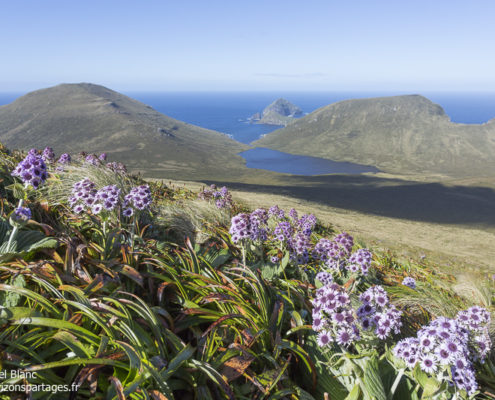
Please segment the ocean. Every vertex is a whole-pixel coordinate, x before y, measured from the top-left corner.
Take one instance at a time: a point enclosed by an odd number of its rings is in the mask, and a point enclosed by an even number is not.
[[[240,92],[123,92],[127,95],[151,106],[156,110],[169,116],[192,124],[232,135],[234,139],[244,143],[248,143],[280,127],[274,126],[251,124],[246,120],[255,113],[261,111],[269,104],[278,98],[283,97],[300,107],[306,114],[329,104],[346,99],[409,94],[413,93],[392,92]],[[426,93],[421,94],[438,104],[442,106],[453,122],[472,124],[483,123],[495,117],[495,93]],[[0,105],[8,104],[24,93],[0,93]]]
[[[266,106],[278,98],[283,97],[301,108],[304,113],[309,113],[321,107],[338,101],[357,98],[388,96],[413,93],[384,92],[226,92],[123,92],[127,95],[149,105],[161,113],[182,121],[228,134],[240,142],[249,143],[280,127],[255,124],[251,124],[248,120],[252,115],[263,110]],[[311,157],[297,156],[266,149],[253,149],[241,154],[246,160],[248,167],[301,175],[310,175],[334,173],[352,173],[373,172],[368,167],[356,164],[342,163]],[[470,124],[484,123],[495,117],[495,93],[444,93],[420,93],[442,107],[453,122]],[[22,94],[16,93],[0,93],[0,105],[10,103]]]
[[[237,140],[244,143],[249,143],[257,139],[262,135],[279,128],[274,126],[251,124],[246,120],[255,113],[261,111],[269,104],[278,98],[283,97],[301,108],[305,114],[324,106],[339,101],[348,99],[397,95],[411,93],[373,92],[334,92],[330,93],[318,92],[240,92],[198,93],[194,92],[170,93],[160,93],[128,92],[126,94],[153,107],[158,111],[174,118],[210,129],[230,134]],[[472,124],[483,123],[495,117],[495,93],[421,93],[426,97],[442,106],[453,122]]]

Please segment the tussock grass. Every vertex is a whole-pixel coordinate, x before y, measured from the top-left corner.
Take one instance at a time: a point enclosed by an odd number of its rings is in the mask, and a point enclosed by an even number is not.
[[[88,163],[77,163],[65,166],[62,171],[57,171],[56,174],[51,176],[45,185],[38,190],[39,197],[44,199],[52,205],[56,205],[67,204],[67,200],[71,193],[74,184],[79,181],[88,178],[95,183],[97,188],[99,188],[110,185],[115,185],[121,189],[121,196],[123,196],[134,186],[132,180],[128,175],[117,173],[108,168],[98,166],[94,166]]]
[[[455,293],[464,298],[471,304],[478,304],[484,306],[482,307],[490,308],[492,304],[494,292],[493,282],[490,286],[490,281],[483,277],[477,274],[472,274],[466,273],[458,276],[456,284],[452,286],[452,289]]]
[[[424,314],[425,311],[434,318],[441,316],[452,318],[456,316],[457,312],[465,308],[466,304],[461,298],[455,296],[440,285],[432,286],[419,282],[414,290],[402,285],[387,287],[388,291],[394,296],[393,302],[398,306],[406,309],[410,312],[417,315]]]
[[[156,224],[159,228],[165,231],[166,235],[171,239],[177,242],[182,242],[187,238],[196,243],[204,243],[211,235],[210,230],[212,226],[222,225],[227,226],[230,221],[230,214],[228,210],[224,209],[218,209],[214,203],[196,199],[173,203],[163,203],[157,208]]]

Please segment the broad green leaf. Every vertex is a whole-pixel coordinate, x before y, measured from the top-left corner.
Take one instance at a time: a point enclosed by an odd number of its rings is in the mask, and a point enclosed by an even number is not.
[[[387,400],[387,398],[383,384],[381,379],[379,370],[378,365],[378,361],[376,357],[372,357],[372,358],[368,360],[364,368],[363,382],[366,391],[369,395],[371,399],[380,400]]]
[[[348,395],[345,399],[346,400],[359,400],[360,398],[361,392],[360,385],[358,384],[356,384]]]

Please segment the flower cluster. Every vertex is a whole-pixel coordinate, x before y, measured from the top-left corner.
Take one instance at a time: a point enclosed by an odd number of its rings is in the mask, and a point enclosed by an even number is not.
[[[472,333],[471,349],[473,349],[472,356],[474,360],[484,361],[490,350],[491,346],[491,340],[489,334],[489,327],[491,320],[490,313],[485,308],[474,306],[458,313],[456,320],[460,326]]]
[[[363,275],[367,275],[368,272],[371,265],[372,253],[367,249],[359,249],[352,253],[348,260],[346,267],[347,270],[354,273],[361,271]]]
[[[90,154],[85,156],[85,162],[94,166],[98,166],[100,163],[100,161],[97,156],[93,154]]]
[[[96,200],[100,203],[98,208],[95,211],[96,205],[93,208],[93,212],[96,214],[100,212],[102,206],[106,211],[111,211],[116,208],[119,202],[120,189],[115,185],[109,185],[104,187],[97,191],[96,196]]]
[[[50,163],[54,161],[55,159],[55,154],[52,148],[51,147],[47,147],[43,150],[42,154],[42,158],[46,163]]]
[[[392,332],[398,334],[402,325],[401,318],[402,312],[393,305],[389,303],[388,297],[384,289],[380,286],[372,286],[359,296],[362,304],[357,311],[357,315],[363,330],[369,330],[374,328],[374,333],[378,338],[383,340],[390,336]]]
[[[67,153],[63,153],[59,158],[57,162],[59,164],[69,164],[71,161],[71,156]]]
[[[344,232],[334,237],[332,241],[324,238],[319,241],[315,247],[314,257],[327,264],[332,269],[336,269],[340,268],[340,261],[348,257],[354,244],[353,237]]]
[[[79,213],[90,207],[93,214],[98,214],[103,210],[110,211],[115,210],[120,204],[124,207],[123,215],[129,217],[133,215],[136,209],[140,211],[149,207],[152,201],[152,197],[150,189],[148,185],[143,185],[132,188],[130,192],[126,195],[121,203],[120,198],[121,190],[115,185],[109,185],[97,190],[95,184],[89,178],[85,178],[74,185],[72,190],[72,194],[69,198],[69,205],[73,208],[74,212]]]
[[[299,219],[296,209],[291,209],[286,217],[284,211],[279,209],[278,206],[274,206],[269,209],[267,216],[276,220],[276,225],[269,234],[272,242],[277,246],[288,249],[290,254],[291,260],[295,261],[299,264],[308,263],[312,252],[311,234],[317,222],[316,217],[312,214],[305,214]]]
[[[127,170],[124,164],[117,162],[111,162],[106,164],[106,167],[112,171],[120,174],[124,174],[128,171]]]
[[[349,295],[344,288],[332,282],[333,278],[329,272],[320,272],[316,278],[325,285],[316,291],[316,298],[312,301],[313,307],[313,329],[318,332],[318,342],[320,346],[336,342],[340,345],[347,347],[355,341],[360,340],[365,332],[373,330],[375,336],[383,340],[390,336],[392,332],[398,334],[402,325],[401,318],[402,312],[389,303],[386,293],[382,287],[376,286],[370,288],[360,296],[361,304],[356,310],[352,307]]]
[[[268,211],[268,215],[271,216],[281,219],[285,218],[285,211],[279,208],[278,205],[273,205],[275,206],[270,207]]]
[[[416,287],[416,282],[414,278],[410,277],[405,277],[402,282],[402,285],[406,286],[412,289],[415,289]]]
[[[124,198],[124,207],[123,216],[129,217],[133,215],[135,210],[141,211],[149,207],[152,201],[152,197],[150,189],[148,185],[140,185],[142,186],[133,187],[129,193]]]
[[[274,263],[280,260],[279,252],[288,250],[291,260],[299,264],[307,264],[312,258],[327,264],[330,269],[337,270],[344,268],[354,271],[358,270],[365,274],[367,273],[371,262],[371,253],[365,249],[358,250],[351,258],[349,263],[347,259],[350,255],[354,242],[352,237],[346,233],[339,234],[332,240],[324,238],[313,244],[311,238],[312,234],[317,222],[316,217],[312,214],[305,214],[300,217],[295,209],[291,209],[287,214],[276,205],[267,210],[263,209],[255,210],[251,215],[239,214],[233,218],[230,231],[234,244],[243,239],[267,241],[277,250],[278,256],[271,255],[271,259]],[[205,196],[204,192],[200,196]]]
[[[351,304],[349,295],[344,288],[334,283],[330,283],[316,290],[316,298],[312,301],[313,307],[312,313],[313,319],[313,328],[318,334],[318,343],[321,348],[335,342],[342,346],[349,346],[355,341],[360,339],[359,329],[356,323],[357,322]]]
[[[328,285],[332,283],[333,281],[333,275],[330,273],[325,271],[321,271],[316,275],[316,279],[322,283],[324,285]]]
[[[242,240],[250,238],[250,220],[248,214],[242,213],[233,217],[231,221],[231,226],[229,232],[231,236],[234,243],[237,243]]]
[[[36,149],[31,149],[25,159],[19,163],[12,173],[12,175],[20,178],[26,186],[30,185],[36,190],[40,185],[44,183],[47,177],[46,165],[42,157],[43,156],[38,155]]]
[[[266,210],[261,208],[254,211],[250,214],[246,214],[244,213],[234,216],[231,221],[231,227],[229,232],[232,236],[233,243],[237,243],[242,240],[247,239],[254,241],[263,241],[267,239],[268,230],[267,229],[268,214]]]
[[[217,189],[216,185],[212,184],[209,188],[206,188],[201,192],[198,195],[199,198],[205,200],[214,200],[216,205],[219,209],[230,207],[232,207],[233,203],[231,194],[225,186],[219,189]]]
[[[263,241],[267,240],[268,229],[267,231],[268,214],[266,210],[262,208],[260,208],[253,211],[249,216],[250,239],[254,241],[258,240]]]
[[[97,193],[96,186],[89,178],[85,178],[80,181],[75,183],[73,187],[71,196],[69,198],[69,204],[73,211],[78,214],[85,210],[87,207],[92,209],[93,213],[98,214],[102,208],[101,204],[96,204],[96,197]]]
[[[324,238],[320,239],[313,249],[313,257],[323,262],[330,271],[341,271],[346,270],[352,273],[358,274],[367,275],[371,265],[372,253],[367,249],[359,249],[350,254],[354,243],[353,237],[344,232],[338,235],[332,240]]]
[[[406,363],[407,367],[413,369],[418,362],[421,369],[428,374],[436,374],[437,378],[450,381],[451,377],[457,388],[463,389],[470,395],[474,394],[478,388],[473,365],[474,361],[484,361],[490,348],[491,343],[488,334],[488,327],[490,320],[490,314],[486,309],[475,306],[467,310],[459,312],[456,319],[451,319],[440,317],[418,331],[417,336],[405,339],[398,342],[393,351],[395,356],[401,359]]]
[[[14,217],[16,221],[23,222],[27,222],[32,216],[31,211],[29,208],[23,207],[19,207],[14,210]]]

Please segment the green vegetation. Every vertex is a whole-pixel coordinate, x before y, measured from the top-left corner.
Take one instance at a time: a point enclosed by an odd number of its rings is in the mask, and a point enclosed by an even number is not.
[[[418,95],[349,100],[340,102],[323,107],[281,129],[271,133],[258,140],[253,144],[290,153],[307,155],[376,166],[383,171],[396,174],[409,175],[414,174],[464,177],[493,175],[495,144],[495,120],[479,125],[472,125],[452,123],[441,107]]]
[[[390,253],[374,252],[367,276],[343,270],[334,274],[334,280],[345,289],[354,305],[361,293],[378,284],[385,288],[392,303],[403,312],[401,333],[367,345],[319,347],[313,328],[312,303],[322,282],[314,278],[325,266],[310,253],[307,259],[293,258],[297,247],[262,238],[251,240],[230,228],[230,218],[238,214],[255,215],[245,205],[229,201],[221,210],[210,200],[199,200],[197,193],[156,183],[150,184],[153,201],[151,208],[136,209],[132,217],[124,217],[118,207],[107,211],[75,213],[68,198],[75,183],[86,177],[95,182],[96,188],[116,185],[121,198],[143,182],[137,177],[111,170],[102,163],[91,164],[76,160],[62,167],[48,162],[49,178],[37,191],[22,186],[10,173],[25,155],[2,148],[0,156],[0,185],[2,226],[11,226],[19,200],[33,212],[31,218],[20,225],[16,234],[4,229],[0,248],[8,238],[32,232],[51,240],[50,246],[31,247],[28,252],[13,250],[8,259],[0,259],[0,326],[1,370],[37,373],[31,378],[1,378],[1,384],[25,383],[78,385],[77,393],[31,393],[32,399],[323,399],[326,393],[331,400],[358,399],[368,400],[451,399],[455,388],[421,371],[405,369],[391,351],[398,339],[415,335],[419,327],[441,316],[454,317],[458,312],[478,303],[492,312],[495,286],[489,276],[475,275],[461,281],[427,264],[401,263]],[[477,398],[486,399],[495,396],[495,368],[491,357],[483,364],[476,364]],[[313,248],[338,233],[329,225],[313,224],[313,217],[301,217],[303,228],[312,227],[304,245]],[[289,215],[267,220],[269,233],[279,221],[295,221],[293,210]],[[417,281],[417,290],[401,285],[405,276]],[[363,244],[355,243],[351,251],[363,250]],[[454,396],[467,397],[461,389]]]
[[[30,93],[5,106],[0,107],[0,140],[10,147],[28,150],[33,147],[51,146],[58,152],[105,152],[135,171],[143,171],[150,175],[163,175],[164,173],[183,178],[227,177],[232,172],[245,169],[243,159],[235,154],[247,149],[247,146],[232,140],[226,135],[182,122],[163,115],[146,105],[119,93],[98,85],[82,83],[83,84],[64,84]]]

